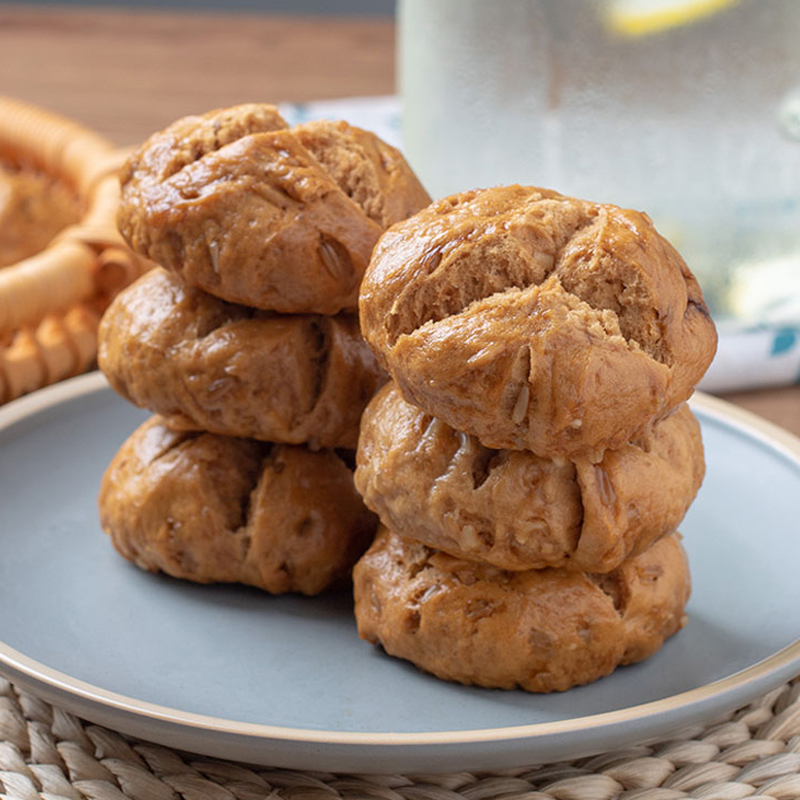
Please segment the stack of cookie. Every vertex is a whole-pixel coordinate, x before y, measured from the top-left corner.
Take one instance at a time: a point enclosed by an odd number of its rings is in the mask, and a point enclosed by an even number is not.
[[[460,194],[436,203],[387,231],[378,243],[362,285],[360,308],[363,333],[394,381],[381,390],[364,413],[357,457],[356,485],[368,506],[379,514],[383,528],[353,572],[360,636],[440,677],[469,684],[547,692],[586,683],[654,653],[682,624],[691,581],[677,528],[703,480],[704,462],[699,427],[685,402],[713,357],[717,337],[697,283],[676,251],[657,233],[646,215],[530,187],[511,186]]]
[[[99,364],[113,387],[129,401],[157,413],[125,442],[103,477],[99,500],[101,524],[121,554],[142,568],[200,582],[241,582],[273,592],[318,593],[345,575],[372,538],[376,522],[354,490],[352,468],[361,411],[386,377],[361,337],[355,311],[359,285],[374,245],[383,230],[427,204],[429,199],[400,154],[373,135],[342,123],[316,122],[289,128],[272,105],[247,105],[182,119],[149,139],[128,161],[123,171],[119,227],[131,247],[159,265],[117,297],[105,315],[100,330]]]

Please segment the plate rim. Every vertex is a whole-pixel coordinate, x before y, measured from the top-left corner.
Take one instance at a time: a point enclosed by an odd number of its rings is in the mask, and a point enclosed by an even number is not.
[[[791,678],[800,667],[800,642],[799,638],[766,658],[721,679],[661,699],[601,713],[513,726],[450,731],[394,732],[389,731],[367,732],[299,728],[233,720],[181,710],[140,700],[81,681],[31,658],[0,641],[0,672],[34,692],[56,698],[59,703],[90,719],[93,708],[105,721],[109,714],[120,713],[141,723],[175,726],[201,734],[224,734],[248,741],[326,746],[372,748],[466,746],[497,743],[534,744],[549,737],[593,733],[643,721],[685,708],[706,709],[710,712],[720,712],[747,702]],[[690,400],[690,406],[712,419],[736,430],[779,452],[800,467],[800,437],[748,411],[719,398],[697,391]],[[57,384],[11,402],[0,408],[0,434],[18,423],[66,402],[111,389],[102,373],[95,371]]]

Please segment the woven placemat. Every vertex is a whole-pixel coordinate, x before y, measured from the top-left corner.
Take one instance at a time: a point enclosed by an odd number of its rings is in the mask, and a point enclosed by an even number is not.
[[[494,773],[467,772],[433,775],[342,775],[255,767],[193,755],[132,739],[80,719],[19,690],[0,677],[0,799],[19,800],[230,800],[477,800],[674,800],[681,798],[725,800],[776,798],[795,800],[800,797],[800,677],[748,705],[709,724],[686,730],[681,737],[648,746],[639,746],[576,761],[533,766]]]

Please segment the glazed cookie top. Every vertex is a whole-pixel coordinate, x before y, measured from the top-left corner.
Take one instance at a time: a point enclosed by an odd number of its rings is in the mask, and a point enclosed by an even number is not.
[[[25,259],[44,249],[56,234],[71,224],[78,222],[80,205],[67,186],[44,174],[24,169],[17,170],[4,166],[0,161],[0,268]]]
[[[284,443],[355,449],[361,412],[385,377],[360,333],[356,315],[276,314],[226,302],[200,290],[188,287],[175,275],[156,267],[118,294],[103,317],[98,334],[98,363],[113,388],[129,401],[163,415],[169,426]]]
[[[716,332],[695,279],[675,249],[658,234],[646,214],[571,198],[533,187],[509,186],[468,192],[441,200],[387,231],[379,240],[362,285],[360,304],[362,331],[408,400],[457,429],[474,434],[488,447],[530,450],[542,456],[592,454],[619,445],[687,399],[716,352]]]
[[[649,656],[685,623],[684,607],[690,593],[690,576],[679,533],[664,538],[640,555],[627,559],[611,574],[603,576],[553,569],[505,572],[487,564],[462,560],[409,540],[399,533],[380,527],[374,542],[353,570],[355,612],[360,636],[373,643],[380,643],[388,654],[406,659],[440,678],[484,686],[538,692],[562,691],[600,678],[621,664],[633,663]]]
[[[699,425],[685,404],[635,441],[605,452],[597,465],[584,458],[552,460],[525,451],[486,449],[475,437],[455,430],[403,400],[395,384],[389,384],[376,395],[362,416],[355,482],[367,506],[377,513],[385,525],[407,537],[459,557],[517,571],[554,567],[598,573],[611,572],[627,557],[643,551],[678,527],[698,490],[704,475],[704,458]]]
[[[374,245],[383,229],[422,207],[430,200],[400,153],[371,134],[343,123],[322,121],[289,128],[274,106],[249,104],[184,118],[151,137],[130,157],[121,174],[122,194],[117,224],[132,248],[179,275],[187,282],[229,301],[285,313],[308,312],[329,314],[356,307],[359,284]]]
[[[349,576],[350,568],[371,540],[377,522],[355,492],[350,467],[332,450],[311,451],[304,447],[265,444],[251,440],[210,434],[173,431],[157,415],[144,423],[124,443],[103,476],[99,497],[100,523],[120,553],[141,568],[199,582],[237,582],[258,587],[275,594],[292,591],[313,595]]]

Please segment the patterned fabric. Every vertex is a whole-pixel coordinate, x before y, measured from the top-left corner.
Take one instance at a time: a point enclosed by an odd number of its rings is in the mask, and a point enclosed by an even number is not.
[[[800,382],[800,325],[793,327],[780,327],[764,324],[753,326],[720,330],[718,350],[715,359],[699,386],[703,391],[718,392],[741,390],[769,386],[787,385]]]

